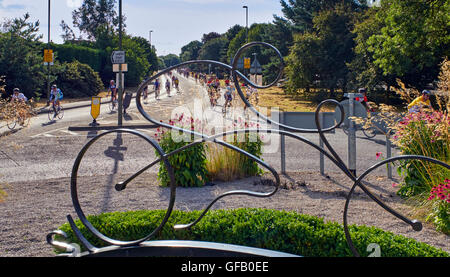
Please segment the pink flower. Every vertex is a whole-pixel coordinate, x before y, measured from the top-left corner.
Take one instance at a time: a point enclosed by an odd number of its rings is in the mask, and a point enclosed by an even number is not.
[[[397,183],[392,183],[392,187],[396,187],[400,184]]]
[[[378,160],[378,157],[379,159],[382,154],[381,152],[377,152],[376,155],[376,160]]]

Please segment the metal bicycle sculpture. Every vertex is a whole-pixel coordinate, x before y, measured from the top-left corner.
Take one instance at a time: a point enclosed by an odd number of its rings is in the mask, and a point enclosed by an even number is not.
[[[414,155],[406,155],[389,158],[375,164],[358,177],[355,177],[330,145],[324,133],[339,127],[344,119],[344,110],[341,104],[335,100],[325,100],[318,105],[315,114],[316,129],[304,129],[296,128],[275,122],[261,114],[248,102],[240,86],[236,86],[239,96],[248,108],[267,123],[276,125],[279,129],[271,129],[249,128],[224,132],[210,136],[191,130],[185,129],[156,120],[149,115],[144,109],[141,102],[141,95],[147,85],[160,76],[172,70],[192,64],[210,64],[222,67],[231,72],[234,83],[239,84],[239,78],[246,83],[258,89],[269,88],[278,82],[282,75],[284,67],[282,55],[274,46],[263,42],[253,42],[245,45],[239,49],[234,58],[231,66],[220,62],[209,60],[198,60],[185,62],[168,68],[149,78],[142,83],[138,89],[136,100],[138,110],[147,120],[158,126],[186,133],[198,138],[193,142],[169,153],[165,153],[156,141],[148,136],[136,130],[124,129],[118,129],[104,132],[90,140],[79,153],[73,166],[71,178],[71,197],[76,212],[83,225],[98,238],[111,245],[100,249],[95,247],[83,236],[70,215],[67,216],[68,221],[76,236],[89,252],[85,255],[93,256],[104,255],[159,255],[168,249],[181,248],[177,255],[197,255],[190,250],[195,249],[199,250],[198,255],[259,256],[294,256],[289,254],[262,249],[231,245],[198,242],[166,241],[148,241],[153,237],[164,227],[174,209],[176,186],[173,167],[167,158],[195,145],[207,142],[213,142],[238,152],[250,158],[269,171],[275,179],[275,186],[273,190],[265,193],[245,190],[235,190],[226,192],[218,196],[208,205],[197,219],[189,224],[175,225],[175,229],[191,228],[198,223],[219,199],[236,195],[242,195],[254,197],[270,197],[276,193],[280,184],[280,178],[277,172],[269,165],[259,158],[221,139],[229,135],[255,132],[282,135],[291,137],[305,143],[323,154],[354,182],[346,198],[343,216],[343,226],[347,243],[354,256],[360,256],[351,238],[348,226],[347,218],[349,203],[354,192],[357,187],[361,188],[373,201],[392,215],[409,225],[416,231],[420,231],[422,227],[421,221],[411,220],[387,205],[371,192],[362,182],[367,175],[376,169],[386,164],[397,161],[414,159],[428,161],[450,169],[450,165],[443,162],[429,157]],[[153,147],[159,154],[160,158],[147,165],[124,181],[116,184],[114,188],[118,191],[126,189],[127,184],[153,166],[163,162],[170,177],[170,191],[169,204],[164,217],[158,227],[146,236],[140,239],[132,241],[122,241],[109,238],[97,230],[87,219],[79,202],[77,190],[78,170],[83,157],[90,147],[100,138],[110,133],[126,133],[135,135],[143,139]],[[274,50],[280,60],[279,73],[273,82],[265,86],[259,86],[253,83],[244,75],[237,70],[238,60],[245,50],[255,46],[262,46]],[[335,103],[340,109],[341,113],[340,122],[330,128],[322,129],[320,124],[319,115],[322,106],[328,103]],[[63,255],[73,256],[77,249],[72,245],[54,240],[53,235],[66,235],[61,231],[57,230],[47,235],[47,242],[55,247],[66,249],[68,253]],[[325,149],[303,137],[293,133],[318,133],[328,150]],[[170,255],[176,255],[173,251]]]

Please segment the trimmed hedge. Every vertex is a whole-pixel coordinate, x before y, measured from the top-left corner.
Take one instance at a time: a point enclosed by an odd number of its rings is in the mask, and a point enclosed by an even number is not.
[[[190,230],[174,230],[173,225],[178,224],[184,224],[192,222],[200,215],[201,211],[184,212],[180,211],[173,211],[170,219],[154,240],[186,240],[209,241],[248,246],[280,251],[310,257],[337,257],[352,256],[346,241],[342,225],[337,223],[325,223],[322,218],[292,212],[264,209],[242,209],[232,210],[212,210],[196,225]],[[423,243],[373,227],[351,225],[349,228],[356,247],[362,256],[370,255],[366,249],[371,242],[380,245],[382,257],[446,257],[450,255],[444,251]],[[107,213],[96,216],[88,216],[89,221],[102,233],[109,237],[121,240],[135,240],[150,234],[160,223],[165,214],[166,210],[156,210],[152,211],[139,211]],[[100,247],[107,246],[90,233],[80,221],[75,221],[78,227],[86,238],[94,245]],[[59,228],[69,235],[69,241],[78,243],[68,223]]]

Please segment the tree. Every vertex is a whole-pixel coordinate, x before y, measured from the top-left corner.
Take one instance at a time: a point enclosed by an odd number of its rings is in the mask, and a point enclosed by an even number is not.
[[[94,41],[97,37],[97,31],[100,27],[104,27],[107,31],[112,33],[117,28],[119,24],[119,19],[115,7],[115,0],[84,0],[80,8],[72,12],[73,25],[79,29],[81,33],[87,35],[87,38]],[[122,20],[125,21],[125,16]]]
[[[314,27],[313,18],[318,15],[321,11],[334,9],[337,4],[350,5],[353,11],[354,10],[367,7],[367,1],[347,0],[289,0],[287,1],[281,0],[282,11],[285,19],[275,16],[275,21],[278,23],[285,23],[295,33],[311,31]]]
[[[287,71],[290,72],[288,86],[291,92],[295,92],[302,88],[318,87],[327,89],[332,93],[336,88],[340,88],[345,92],[348,88],[349,70],[347,64],[351,62],[354,56],[353,52],[355,35],[352,32],[355,20],[358,13],[355,12],[353,5],[339,3],[332,9],[319,11],[313,19],[313,25],[310,31],[295,36],[294,44],[291,48],[291,52],[287,61]],[[294,69],[299,76],[295,76]],[[300,85],[305,87],[298,87]]]
[[[448,25],[450,21],[450,0],[430,0],[426,1],[402,0],[387,0],[381,2],[381,7],[375,18],[383,25],[379,34],[372,35],[368,40],[368,50],[372,53],[374,60],[374,64],[380,67],[385,75],[393,74],[397,76],[406,84],[418,87],[422,87],[436,79],[439,71],[439,65],[445,57],[449,56],[450,49],[448,46],[450,43],[450,37]]]
[[[383,74],[383,70],[374,63],[373,53],[369,51],[369,46],[368,42],[370,37],[372,36],[381,34],[381,29],[385,26],[382,22],[376,18],[379,8],[374,7],[369,9],[358,17],[359,21],[355,25],[353,32],[355,35],[355,39],[354,58],[348,65],[351,76],[352,84],[352,88],[362,87],[366,87],[369,91],[373,91],[382,86],[386,86],[387,90],[386,90],[385,98],[386,103],[389,91],[389,87],[396,85],[396,76],[391,74]]]
[[[222,37],[221,36],[219,33],[215,32],[209,32],[211,33],[203,34],[202,40],[201,40],[203,44],[204,44],[211,40],[218,38]]]
[[[181,62],[179,57],[177,55],[173,54],[169,54],[167,55],[158,57],[162,59],[166,68],[169,67],[179,64]]]
[[[0,34],[0,71],[2,76],[5,76],[6,86],[6,91],[10,92],[13,88],[18,87],[29,98],[37,96],[42,92],[45,78],[42,60],[43,54],[40,49],[40,44],[39,40],[42,36],[38,35],[39,27],[39,21],[33,22],[28,22],[31,16],[27,13],[21,18],[17,18],[3,22]]]

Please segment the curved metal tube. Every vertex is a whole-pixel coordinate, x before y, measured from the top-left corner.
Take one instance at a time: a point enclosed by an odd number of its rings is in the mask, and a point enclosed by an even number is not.
[[[241,99],[249,109],[266,122],[277,126],[281,129],[252,129],[248,128],[223,132],[211,136],[191,130],[172,125],[153,119],[144,109],[141,102],[141,95],[144,88],[153,80],[166,73],[178,68],[193,64],[211,64],[222,67],[232,72],[233,81],[237,84],[242,80],[249,85],[261,89],[271,87],[279,81],[283,72],[284,64],[282,55],[274,46],[263,42],[252,42],[241,47],[235,55],[231,66],[220,62],[209,60],[200,60],[184,62],[166,69],[147,79],[139,86],[136,98],[137,108],[144,118],[158,126],[196,136],[196,140],[169,153],[165,153],[156,141],[136,130],[121,129],[108,131],[101,134],[90,140],[82,149],[76,159],[72,170],[71,185],[71,194],[74,207],[81,221],[89,231],[102,240],[112,245],[123,246],[129,246],[138,245],[154,236],[168,221],[174,206],[176,187],[174,172],[168,158],[195,145],[206,142],[213,142],[238,152],[253,160],[266,169],[274,176],[276,183],[275,187],[272,191],[264,193],[245,190],[237,190],[225,192],[211,201],[196,220],[188,224],[179,224],[174,226],[175,229],[191,228],[200,221],[217,201],[225,197],[235,195],[245,195],[255,197],[270,197],[279,190],[280,178],[277,172],[269,165],[259,158],[219,138],[229,135],[254,132],[261,133],[273,133],[288,136],[305,143],[317,150],[331,161],[351,179],[354,183],[347,196],[343,216],[344,230],[348,246],[356,257],[360,255],[354,246],[348,229],[347,218],[349,202],[356,187],[360,187],[374,202],[391,214],[413,227],[414,231],[423,228],[420,222],[409,219],[384,203],[373,194],[361,181],[371,172],[382,165],[399,160],[412,159],[426,160],[450,168],[448,164],[428,157],[420,156],[401,156],[388,159],[378,163],[368,169],[359,177],[354,176],[330,144],[324,134],[339,127],[344,122],[344,108],[338,101],[329,99],[321,102],[318,106],[315,113],[315,122],[318,129],[307,129],[297,128],[276,122],[259,113],[247,100],[240,86],[235,86]],[[86,151],[100,138],[110,133],[128,133],[139,136],[155,148],[160,157],[147,165],[125,180],[116,184],[115,189],[119,191],[124,190],[132,180],[156,164],[163,162],[166,167],[170,177],[170,196],[169,205],[164,218],[160,224],[153,232],[141,239],[133,241],[118,241],[105,236],[92,226],[84,214],[78,201],[77,188],[77,175],[79,166]],[[256,46],[262,46],[273,50],[281,61],[278,74],[273,82],[265,86],[259,86],[250,81],[246,76],[236,70],[239,59],[246,49]],[[319,118],[320,111],[323,105],[331,103],[340,108],[341,120],[331,127],[322,129]],[[318,133],[328,150],[325,149],[303,137],[291,132],[308,133]],[[86,241],[87,247],[90,252],[96,252],[95,248]],[[51,239],[49,244],[56,245]],[[69,222],[74,222],[69,215]],[[82,236],[79,231],[76,236]]]

